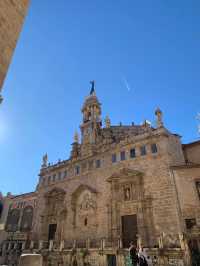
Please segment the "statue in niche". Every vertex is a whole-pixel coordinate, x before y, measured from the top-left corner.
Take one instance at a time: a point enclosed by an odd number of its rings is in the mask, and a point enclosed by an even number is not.
[[[131,199],[131,191],[130,187],[126,187],[124,190],[124,200],[127,201]]]

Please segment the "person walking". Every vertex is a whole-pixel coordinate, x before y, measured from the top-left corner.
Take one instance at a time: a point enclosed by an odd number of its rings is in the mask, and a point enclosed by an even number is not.
[[[139,250],[138,254],[139,266],[148,266],[147,257],[147,255],[143,247],[142,246]]]
[[[136,247],[133,242],[130,243],[129,252],[132,263],[133,266],[137,266],[138,264],[138,258],[137,251]]]

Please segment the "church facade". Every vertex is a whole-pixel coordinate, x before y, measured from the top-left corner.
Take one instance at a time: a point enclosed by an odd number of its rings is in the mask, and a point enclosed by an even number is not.
[[[199,253],[200,246],[200,141],[182,145],[180,136],[172,133],[164,126],[162,112],[159,108],[155,111],[157,124],[154,128],[146,121],[141,125],[125,125],[112,126],[109,117],[105,118],[105,127],[102,126],[101,105],[96,95],[93,82],[90,95],[86,98],[82,108],[81,141],[76,133],[75,135],[70,158],[52,165],[48,163],[48,156],[44,156],[36,191],[28,196],[34,200],[34,205],[28,211],[32,214],[25,217],[23,226],[18,226],[22,221],[16,219],[13,206],[9,208],[5,230],[8,234],[12,234],[13,238],[6,236],[2,242],[2,258],[12,250],[9,243],[18,241],[22,243],[21,252],[37,252],[43,255],[44,265],[106,265],[124,265],[128,264],[127,258],[128,248],[131,242],[140,247],[145,247],[155,266],[156,265],[191,265],[194,252]],[[25,227],[26,233],[23,240],[15,240],[15,234]]]

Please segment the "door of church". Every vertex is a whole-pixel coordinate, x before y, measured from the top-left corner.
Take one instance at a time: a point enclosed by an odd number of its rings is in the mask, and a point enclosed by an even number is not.
[[[137,215],[126,215],[121,217],[122,227],[122,240],[123,246],[124,248],[128,248],[132,240],[135,245],[137,244]]]
[[[110,254],[108,255],[107,256],[107,265],[110,266],[116,266],[116,256],[111,254]]]
[[[57,224],[49,224],[49,229],[48,240],[51,241],[49,240],[54,240],[55,238],[56,231],[57,227]]]

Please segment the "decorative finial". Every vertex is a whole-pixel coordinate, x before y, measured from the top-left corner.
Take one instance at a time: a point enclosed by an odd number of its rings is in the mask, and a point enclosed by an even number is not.
[[[106,128],[110,128],[111,124],[111,120],[110,120],[109,116],[106,116],[105,121]]]
[[[162,121],[163,116],[162,111],[161,112],[160,108],[157,108],[155,112],[155,114],[157,117],[157,127],[159,128],[163,126],[163,119]]]
[[[48,157],[47,153],[43,156],[42,163],[42,168],[43,168],[47,167],[48,161]]]
[[[95,95],[95,81],[93,80],[91,81],[90,82],[91,86],[90,95]]]
[[[76,131],[74,135],[74,143],[79,143],[79,135],[77,131]]]

